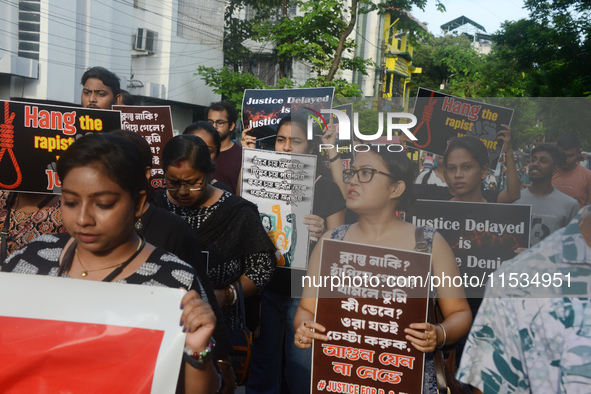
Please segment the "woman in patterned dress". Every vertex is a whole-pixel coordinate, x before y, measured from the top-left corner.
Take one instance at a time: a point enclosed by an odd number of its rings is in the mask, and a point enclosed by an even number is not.
[[[215,290],[217,300],[224,313],[227,325],[232,331],[240,325],[240,318],[236,312],[235,304],[238,290],[237,281],[242,285],[246,306],[256,304],[256,310],[258,315],[258,304],[252,297],[260,294],[271,278],[275,268],[274,247],[261,224],[256,206],[242,198],[215,187],[209,183],[215,169],[215,164],[211,159],[208,146],[201,138],[194,135],[180,135],[171,139],[164,148],[162,154],[162,161],[167,189],[163,206],[186,220],[193,229],[202,247],[209,252],[208,275]],[[247,311],[247,325],[250,322]]]
[[[203,291],[192,267],[177,257],[147,243],[135,232],[134,223],[140,215],[146,196],[145,170],[139,151],[132,143],[121,137],[108,134],[96,134],[83,137],[70,146],[61,156],[57,166],[62,184],[62,218],[68,234],[42,235],[11,255],[1,266],[2,271],[30,274],[57,276],[95,281],[113,281],[121,283],[150,285],[192,289],[183,296],[182,328],[188,333],[185,342],[185,354],[178,385],[179,392],[204,393],[215,393],[219,386],[219,377],[216,368],[211,360],[201,359],[199,364],[187,352],[201,352],[208,347],[211,351],[210,339],[214,329],[216,320],[209,304],[198,295]]]

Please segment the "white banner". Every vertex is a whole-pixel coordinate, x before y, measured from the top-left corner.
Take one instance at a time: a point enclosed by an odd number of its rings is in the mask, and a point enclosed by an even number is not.
[[[316,168],[316,156],[299,154],[285,153],[255,149],[243,149],[243,168],[241,190],[242,197],[256,204],[265,230],[277,248],[276,256],[279,266],[304,269],[307,267],[309,240],[309,234],[307,226],[303,224],[303,215],[312,214]]]
[[[5,393],[80,392],[175,393],[185,338],[179,324],[182,311],[180,305],[184,290],[170,288],[99,282],[72,279],[9,273],[0,273],[0,386]]]

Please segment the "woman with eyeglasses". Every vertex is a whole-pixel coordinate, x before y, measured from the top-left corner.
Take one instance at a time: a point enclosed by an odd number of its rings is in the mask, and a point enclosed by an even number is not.
[[[33,240],[23,248],[13,253],[0,267],[2,271],[18,273],[64,277],[70,280],[116,282],[131,285],[144,285],[191,289],[181,300],[182,313],[180,330],[186,331],[185,348],[177,392],[194,393],[214,393],[219,387],[219,376],[212,360],[214,345],[210,339],[214,331],[216,320],[211,307],[199,294],[205,296],[194,269],[176,256],[152,245],[137,234],[134,225],[140,216],[145,202],[147,185],[140,151],[129,141],[122,137],[110,134],[92,134],[79,139],[63,152],[57,164],[58,173],[62,183],[62,203],[61,208],[63,223],[69,233],[60,235],[46,234]]]
[[[188,125],[182,133],[186,135],[195,135],[201,138],[208,146],[212,161],[215,163],[221,151],[221,138],[219,133],[213,125],[205,121],[198,121]],[[229,186],[212,177],[210,184],[216,188],[232,192]]]
[[[383,149],[378,152],[372,150],[357,154],[351,169],[344,171],[343,178],[347,191],[346,201],[347,207],[359,215],[359,220],[356,224],[340,226],[322,237],[327,238],[383,247],[407,250],[415,250],[418,241],[415,237],[415,226],[398,218],[396,212],[406,210],[412,201],[412,190],[415,177],[412,165],[405,152],[394,153]],[[436,291],[437,302],[444,317],[440,324],[435,325],[425,322],[415,322],[404,329],[408,343],[426,355],[424,389],[424,393],[436,393],[437,389],[432,354],[436,347],[454,343],[469,331],[472,320],[471,313],[462,288],[438,287]],[[323,323],[323,316],[315,316],[316,300],[316,289],[306,287],[295,318],[294,325],[296,332],[294,339],[295,345],[302,349],[311,348],[313,340],[328,341]],[[444,272],[448,276],[460,275],[454,255],[444,238],[432,228],[426,227],[422,231],[432,257],[432,275],[440,275]],[[312,277],[319,274],[320,255],[321,243],[312,252],[307,275]]]
[[[203,248],[209,252],[208,275],[215,290],[217,300],[224,314],[227,326],[233,330],[238,327],[240,317],[236,312],[235,304],[237,299],[239,288],[236,282],[240,281],[245,299],[260,293],[269,281],[275,269],[274,247],[261,224],[256,206],[242,198],[216,188],[209,183],[215,168],[207,144],[199,137],[192,135],[180,135],[171,139],[165,146],[162,152],[162,165],[164,170],[167,189],[163,206],[186,220],[193,229]]]

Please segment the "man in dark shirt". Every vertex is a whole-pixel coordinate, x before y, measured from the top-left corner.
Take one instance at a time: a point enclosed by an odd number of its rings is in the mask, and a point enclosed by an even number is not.
[[[213,103],[205,110],[207,117],[207,122],[213,125],[217,130],[221,138],[221,146],[220,153],[216,160],[217,167],[213,175],[215,179],[228,185],[232,192],[235,193],[241,169],[242,161],[242,150],[241,146],[232,141],[231,136],[232,132],[235,128],[238,117],[238,112],[233,104],[222,100],[221,102]]]

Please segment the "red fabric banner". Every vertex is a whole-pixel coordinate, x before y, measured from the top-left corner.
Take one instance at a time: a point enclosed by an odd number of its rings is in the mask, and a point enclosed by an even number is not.
[[[0,316],[0,386],[3,392],[30,394],[55,392],[80,393],[98,392],[103,393],[150,393],[158,354],[165,331],[103,324],[91,324],[72,322]]]

